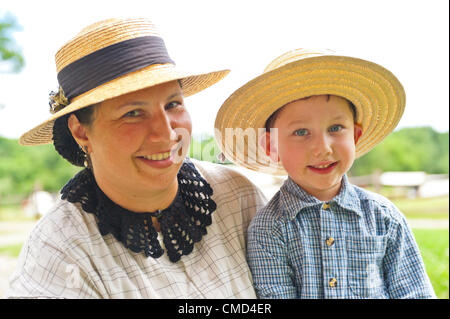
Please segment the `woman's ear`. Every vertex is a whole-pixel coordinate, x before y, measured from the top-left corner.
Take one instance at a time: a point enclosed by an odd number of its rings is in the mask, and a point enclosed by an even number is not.
[[[265,132],[267,133],[261,135],[259,142],[260,147],[264,150],[265,154],[275,163],[279,163],[278,148],[278,144],[275,136],[268,132]]]
[[[361,136],[363,131],[362,130],[362,126],[359,124],[355,123],[354,126],[354,137],[355,145],[356,145],[358,141]]]
[[[90,148],[88,136],[87,135],[87,131],[85,126],[80,123],[77,117],[73,114],[71,114],[68,120],[68,127],[71,132],[72,135],[75,140],[80,146],[80,147],[87,146]]]

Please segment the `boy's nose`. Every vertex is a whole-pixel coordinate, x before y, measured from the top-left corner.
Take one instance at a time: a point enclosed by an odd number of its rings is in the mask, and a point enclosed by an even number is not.
[[[332,153],[331,143],[330,142],[326,135],[320,135],[322,136],[317,136],[313,141],[313,154],[315,157],[322,158]]]

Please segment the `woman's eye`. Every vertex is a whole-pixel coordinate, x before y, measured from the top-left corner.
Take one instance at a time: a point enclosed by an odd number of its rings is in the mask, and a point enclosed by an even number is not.
[[[128,117],[139,117],[137,116],[141,115],[141,111],[139,110],[133,110],[129,112],[128,112],[123,116]]]
[[[306,129],[300,129],[295,131],[294,130],[294,135],[299,136],[304,136],[308,134],[306,133],[308,133]]]
[[[166,109],[170,109],[175,108],[181,105],[182,105],[182,103],[175,101],[173,101],[171,102],[166,105]]]
[[[329,131],[332,132],[336,132],[340,131],[343,127],[342,125],[334,125],[330,127]]]

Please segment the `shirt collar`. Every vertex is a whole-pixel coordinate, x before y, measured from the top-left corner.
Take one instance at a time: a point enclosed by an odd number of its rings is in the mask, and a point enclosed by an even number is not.
[[[285,211],[286,217],[290,220],[296,217],[301,210],[305,208],[323,204],[324,203],[308,193],[298,185],[289,177],[288,178],[280,189],[280,202]],[[350,184],[346,175],[344,175],[342,179],[341,188],[339,193],[331,200],[326,203],[332,204],[334,203],[345,209],[353,212],[360,216],[362,216],[361,204],[357,193],[353,185]]]
[[[170,261],[175,263],[184,255],[188,255],[193,251],[195,243],[201,241],[203,236],[207,234],[207,228],[212,222],[211,214],[216,210],[216,203],[212,200],[213,190],[208,182],[204,179],[190,160],[186,157],[177,175],[178,185],[178,191],[173,201],[167,208],[153,212],[135,212],[128,210],[113,202],[98,186],[91,170],[85,169],[80,172],[65,185],[61,191],[61,198],[72,203],[80,203],[84,211],[95,215],[100,233],[104,236],[110,233],[127,248],[136,253],[143,253],[146,257],[159,258],[166,251]],[[161,229],[165,250],[161,245],[158,239],[158,235],[152,221],[153,216],[157,218]]]

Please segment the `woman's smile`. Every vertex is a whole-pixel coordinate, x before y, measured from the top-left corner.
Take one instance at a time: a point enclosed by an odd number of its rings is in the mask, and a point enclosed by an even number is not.
[[[161,153],[150,156],[146,156],[138,157],[136,158],[145,164],[153,168],[166,168],[171,166],[174,162],[170,152],[165,152],[167,153]]]
[[[145,164],[150,166],[154,168],[165,168],[177,163],[176,157],[181,155],[179,153],[182,147],[182,142],[178,142],[178,143],[174,145],[168,150],[155,152],[151,154],[147,155],[141,155],[136,157]]]

